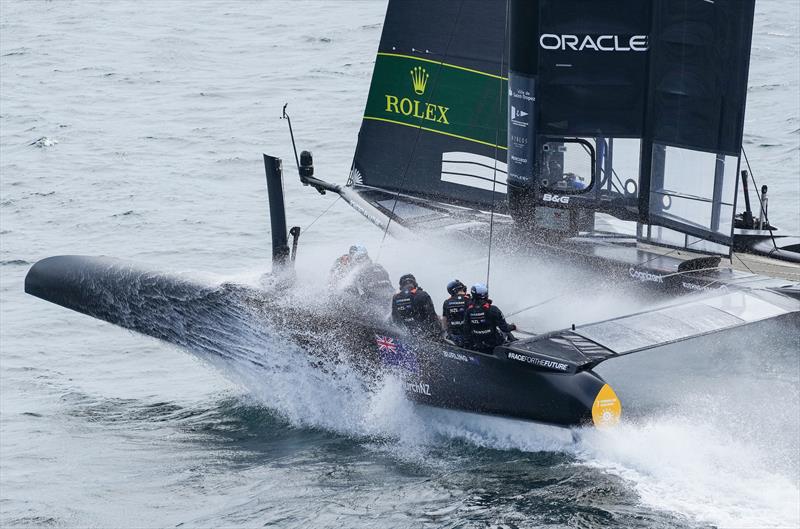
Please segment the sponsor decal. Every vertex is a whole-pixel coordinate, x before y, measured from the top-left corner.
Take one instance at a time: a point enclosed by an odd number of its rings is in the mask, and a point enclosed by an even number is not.
[[[363,185],[363,176],[357,168],[353,167],[349,175],[349,179],[352,184],[359,185]]]
[[[518,127],[527,128],[529,125],[527,118],[530,114],[530,110],[523,110],[519,105],[527,106],[530,107],[535,100],[535,97],[532,92],[523,88],[518,88],[513,91],[509,90],[510,98],[519,100],[514,104],[512,103],[509,116],[512,124]]]
[[[529,113],[519,109],[512,105],[512,119],[516,119],[523,118],[529,115]]]
[[[705,285],[700,285],[693,283],[684,281],[681,285],[685,289],[693,291],[704,292],[727,292],[728,288],[726,285],[721,285],[717,287],[713,287]]]
[[[511,140],[515,146],[523,147],[524,146],[528,144],[529,142],[528,138],[524,136],[515,135],[511,134]],[[525,158],[523,163],[527,163],[527,158]]]
[[[442,135],[505,150],[506,146],[509,109],[504,95],[507,90],[507,79],[494,72],[490,73],[461,66],[403,54],[381,52],[377,54],[364,115],[365,120],[421,129],[428,133]],[[361,166],[366,182],[369,176]]]
[[[412,84],[414,91],[417,95],[423,95],[426,87],[429,75],[423,67],[417,66],[411,70]]]
[[[511,91],[513,90],[509,90],[509,95],[515,98],[518,98],[527,101],[531,102],[535,101],[535,96],[532,95],[530,91],[522,89],[518,89],[514,92]]]
[[[600,429],[610,427],[619,423],[622,411],[621,403],[613,390],[608,384],[605,384],[598,393],[593,403],[592,410],[592,419],[595,426]]]
[[[545,33],[540,36],[539,41],[540,47],[546,50],[574,51],[617,52],[644,52],[648,50],[648,35],[623,36],[619,35],[599,35],[594,37],[590,35],[556,34]]]
[[[415,393],[424,395],[431,396],[430,385],[425,383],[419,382],[415,382],[407,381],[403,383],[406,391],[410,391]]]
[[[644,282],[665,283],[662,275],[649,272],[645,271],[637,270],[633,267],[629,267],[629,274],[631,278]]]
[[[511,113],[510,117],[513,124],[522,127],[527,127],[528,125],[526,118],[530,113],[520,109],[513,105],[511,107]]]
[[[549,368],[561,371],[567,371],[569,367],[568,364],[543,359],[513,352],[509,352],[507,355],[509,359],[511,359],[525,363],[531,364],[536,366]]]
[[[456,360],[460,362],[464,362],[468,364],[481,364],[480,360],[472,356],[462,353],[451,351],[445,351],[442,353],[444,357],[452,360]]]
[[[469,361],[466,355],[459,353],[449,351],[445,350],[443,354],[444,357],[464,362],[468,362]]]
[[[423,120],[449,125],[447,114],[449,107],[437,104],[422,101],[409,97],[402,97],[390,94],[385,94],[385,109],[386,113],[400,114],[404,116],[417,118]],[[416,95],[424,95],[429,75],[423,67],[419,66],[415,66],[410,72],[412,89]]]
[[[569,204],[570,196],[564,196],[547,193],[542,196],[544,202],[551,202],[565,204]]]

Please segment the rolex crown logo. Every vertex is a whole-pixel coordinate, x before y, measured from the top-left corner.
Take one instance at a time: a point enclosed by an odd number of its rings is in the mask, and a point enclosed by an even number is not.
[[[414,91],[417,95],[421,95],[424,93],[429,76],[425,69],[419,66],[415,66],[410,72]]]

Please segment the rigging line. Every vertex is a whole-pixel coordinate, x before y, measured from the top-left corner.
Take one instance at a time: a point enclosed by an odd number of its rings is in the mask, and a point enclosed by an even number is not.
[[[565,296],[573,292],[566,292],[551,297],[545,300],[529,306],[523,308],[510,313],[506,314],[506,317],[510,317],[519,314],[546,304],[559,298],[560,298]]]
[[[752,274],[757,275],[754,271],[747,266],[746,262],[744,262],[738,254],[733,254],[737,256],[736,257]],[[707,288],[712,285],[713,285],[722,281],[722,278],[720,278],[703,285],[703,288]],[[731,266],[733,266],[733,257],[731,257]],[[723,285],[721,288],[725,287],[727,285]],[[735,284],[736,283],[730,283]]]
[[[322,217],[331,210],[336,203],[342,198],[341,195],[338,195],[335,201],[332,203],[321,213],[303,230],[304,234],[308,233],[313,225]]]
[[[662,275],[661,278],[667,278],[671,277],[700,272],[711,271],[719,270],[719,267],[705,267],[707,268],[702,268],[687,270],[680,271]]]
[[[759,193],[759,200],[760,212],[762,213],[767,224],[767,227],[775,250],[779,250],[776,243],[773,231],[768,219],[767,213],[764,207],[763,201],[761,196]],[[744,146],[742,146],[742,153],[744,156],[750,175],[752,181],[755,189],[758,194],[758,187],[748,158],[745,151]]]
[[[534,309],[558,299],[571,294],[578,294],[589,290],[593,290],[597,287],[594,285],[580,289],[562,293],[551,297],[537,303],[506,314],[506,317],[514,316],[526,311]],[[666,278],[684,275],[698,272],[719,270],[717,267],[708,267],[710,268],[705,268],[681,271],[663,275],[662,277]],[[705,287],[721,281],[718,279],[706,284]]]
[[[676,252],[683,250],[685,250],[691,246],[699,242],[707,242],[703,239],[698,238],[695,241],[680,248],[674,248],[668,252],[664,254],[659,254],[652,258],[642,263],[635,265],[634,264],[634,268],[638,268],[647,264],[662,257],[666,257]]]
[[[407,177],[421,134],[422,126],[421,121],[417,129],[415,138],[409,158],[395,194],[394,201],[383,235],[380,242],[375,260],[375,262],[379,262],[383,246],[385,241],[392,221],[395,215],[395,211],[398,201],[400,195]],[[464,0],[462,1],[459,6],[447,44],[444,50],[444,57],[448,57],[451,44],[454,38],[464,3]],[[437,85],[438,78],[444,68],[440,65],[436,72],[436,77],[431,84],[431,89],[428,93],[426,104],[430,103],[431,99]]]
[[[493,183],[491,197],[490,226],[488,246],[486,281],[487,290],[490,283],[491,260],[493,237],[493,225],[495,209],[496,183],[497,185],[497,162],[500,120],[499,116],[504,94],[502,79],[499,83],[498,106],[495,116],[497,120],[495,135],[493,178]],[[506,52],[507,35],[509,30],[508,26],[509,12],[509,2],[506,0],[506,4],[504,28],[504,42],[499,63],[500,77],[502,77],[503,60]]]
[[[751,274],[755,274],[749,266],[743,261],[741,257],[737,256],[739,255],[735,253],[732,253],[739,261]]]

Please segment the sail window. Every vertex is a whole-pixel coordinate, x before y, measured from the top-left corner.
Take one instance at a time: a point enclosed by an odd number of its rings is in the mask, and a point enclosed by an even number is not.
[[[575,194],[588,192],[594,186],[594,179],[596,159],[596,150],[594,138],[544,138],[541,144],[541,150],[539,166],[539,180],[543,189],[564,194]]]
[[[731,237],[733,213],[735,204],[738,166],[738,158],[718,153],[700,151],[658,144],[653,147],[653,157],[651,173],[651,185],[649,201],[651,218],[661,226],[677,229],[694,237],[693,244],[699,244],[698,239],[708,239],[725,245]]]
[[[640,167],[641,140],[637,138],[610,138],[599,137],[594,140],[597,147],[597,177],[596,192],[599,198],[606,200],[623,198],[632,206],[637,205],[634,199],[638,196],[640,181],[639,175]]]

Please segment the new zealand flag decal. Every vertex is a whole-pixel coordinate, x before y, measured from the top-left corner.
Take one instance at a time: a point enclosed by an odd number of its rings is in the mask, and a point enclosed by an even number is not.
[[[417,373],[419,370],[419,365],[417,359],[416,354],[393,337],[380,335],[375,335],[375,339],[382,362],[385,366],[398,367],[410,372]]]

